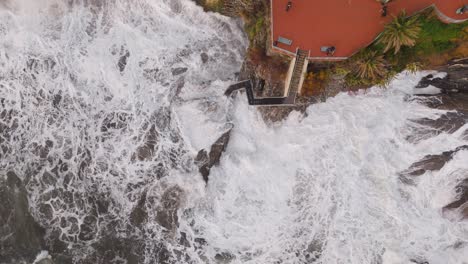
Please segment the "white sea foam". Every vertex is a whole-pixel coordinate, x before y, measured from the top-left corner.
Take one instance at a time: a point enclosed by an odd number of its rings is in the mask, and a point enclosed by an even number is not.
[[[314,250],[320,249],[318,263],[378,263],[380,258],[386,263],[408,263],[409,259],[433,263],[463,263],[467,258],[468,223],[444,218],[441,208],[455,199],[454,187],[466,176],[468,152],[461,152],[441,171],[429,172],[418,178],[416,187],[401,183],[397,174],[427,154],[437,154],[467,143],[454,135],[441,134],[435,138],[415,144],[406,141],[408,120],[441,115],[441,111],[430,109],[418,103],[405,100],[419,79],[429,72],[422,72],[415,75],[402,73],[387,89],[375,88],[353,95],[341,94],[323,103],[308,107],[306,118],[299,114],[292,114],[281,126],[271,127],[264,125],[254,108],[246,105],[244,97],[235,101],[235,127],[230,144],[220,166],[212,171],[206,194],[196,202],[197,212],[194,217],[199,234],[210,242],[211,254],[227,251],[237,256],[235,263],[307,263],[313,259]],[[458,242],[463,247],[455,249]]]
[[[420,78],[428,72],[400,74],[387,89],[375,88],[352,95],[342,94],[307,109],[307,115],[292,113],[282,124],[270,125],[264,123],[255,107],[248,106],[244,96],[238,96],[231,102],[222,94],[240,67],[247,41],[237,21],[214,14],[207,14],[189,0],[147,0],[102,2],[88,1],[21,0],[16,2],[10,1],[0,11],[0,98],[5,99],[0,106],[17,118],[6,125],[15,129],[6,145],[11,150],[0,159],[0,178],[12,169],[26,181],[32,214],[42,225],[65,235],[60,237],[79,257],[86,247],[103,235],[107,223],[112,223],[112,236],[127,238],[128,218],[142,193],[146,193],[149,201],[146,205],[149,221],[143,229],[146,263],[155,262],[154,246],[164,242],[167,248],[186,251],[191,263],[220,262],[219,258],[233,258],[232,263],[309,263],[314,259],[319,263],[406,263],[411,260],[459,264],[468,259],[468,224],[454,215],[444,215],[440,208],[455,199],[454,187],[466,175],[468,151],[459,152],[441,171],[428,172],[417,178],[414,186],[403,184],[397,174],[426,155],[439,153],[467,143],[459,131],[412,143],[405,139],[410,132],[413,119],[438,117],[446,111],[430,109],[409,98]],[[171,185],[180,185],[186,193],[183,206],[179,211],[179,229],[173,236],[186,232],[190,248],[181,247],[156,224],[162,193]],[[231,140],[219,166],[213,168],[206,189],[192,159],[201,148],[208,148],[232,123],[234,124]],[[89,242],[77,241],[80,226],[96,205],[90,201],[97,198],[109,202],[109,212],[101,216]],[[151,125],[156,125],[157,143],[150,161],[134,157],[148,137]],[[60,164],[67,163],[72,180],[63,175],[55,181],[45,176]],[[37,152],[49,139],[54,145],[44,159]],[[124,71],[119,70],[118,61],[129,52]],[[108,118],[116,122],[104,132],[102,128]],[[172,74],[175,68],[188,68],[183,74]],[[198,249],[193,248],[202,237],[206,243]],[[62,98],[58,106],[51,102],[58,94]],[[208,62],[202,63],[201,53],[208,54]],[[68,202],[70,192],[75,202]]]

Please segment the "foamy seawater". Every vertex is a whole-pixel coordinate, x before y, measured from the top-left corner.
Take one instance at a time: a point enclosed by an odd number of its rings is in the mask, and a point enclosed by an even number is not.
[[[399,173],[424,156],[450,150],[468,143],[457,133],[439,135],[413,143],[405,139],[415,131],[413,120],[424,117],[434,119],[445,113],[409,99],[414,87],[425,73],[400,74],[387,89],[376,88],[354,94],[341,94],[323,103],[310,106],[305,114],[293,113],[281,124],[265,124],[255,107],[248,106],[243,94],[231,99],[222,95],[228,85],[236,81],[248,43],[239,21],[203,11],[190,0],[85,1],[22,0],[0,2],[0,178],[13,171],[25,184],[31,215],[46,230],[44,248],[57,263],[409,263],[464,263],[468,258],[468,222],[444,215],[441,208],[456,198],[455,187],[468,172],[468,151],[461,151],[440,171],[428,172],[416,179],[413,186],[399,181]],[[206,186],[194,161],[199,150],[206,149],[233,125],[230,141],[219,165],[213,168]],[[5,257],[0,255],[0,263],[13,263]],[[67,256],[58,261],[58,254]],[[48,256],[39,250],[35,254]]]

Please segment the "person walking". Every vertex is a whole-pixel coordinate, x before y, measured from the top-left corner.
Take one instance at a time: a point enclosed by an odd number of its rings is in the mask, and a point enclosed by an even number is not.
[[[387,15],[387,5],[386,3],[382,3],[381,15],[382,17],[386,17]]]
[[[387,15],[387,6],[388,8],[387,4],[393,0],[375,0],[380,3],[382,7],[381,10],[381,15],[382,17],[386,17]]]
[[[286,8],[287,13],[292,7],[292,1],[288,1]]]
[[[463,14],[468,11],[468,5],[463,5],[463,6],[459,8],[456,10],[456,14]]]

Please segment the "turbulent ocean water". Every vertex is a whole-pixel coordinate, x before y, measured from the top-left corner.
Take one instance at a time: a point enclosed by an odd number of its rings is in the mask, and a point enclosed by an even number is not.
[[[45,230],[43,250],[47,250],[56,263],[352,263],[360,264],[439,263],[468,263],[468,223],[455,214],[445,214],[441,208],[456,199],[455,187],[468,173],[468,151],[460,151],[440,171],[426,172],[410,184],[401,181],[399,173],[428,154],[437,154],[468,143],[462,135],[468,124],[451,134],[439,133],[415,140],[420,125],[413,121],[422,118],[434,119],[447,112],[430,108],[410,97],[422,74],[400,74],[386,89],[376,88],[354,94],[340,94],[326,102],[310,106],[305,114],[294,112],[282,123],[266,124],[255,107],[248,106],[244,96],[224,97],[224,90],[236,80],[248,43],[239,21],[204,11],[190,0],[79,1],[29,0],[3,1],[0,6],[0,179],[15,174],[24,184],[32,217]],[[194,160],[200,149],[207,149],[225,132],[232,128],[230,140],[218,166],[213,167],[206,185]],[[0,256],[0,263],[8,263],[7,256]]]

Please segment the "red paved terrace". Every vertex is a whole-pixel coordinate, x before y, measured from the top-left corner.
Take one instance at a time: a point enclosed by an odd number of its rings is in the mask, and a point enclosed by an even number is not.
[[[273,48],[277,51],[294,55],[297,48],[310,51],[310,59],[314,60],[345,59],[372,42],[384,28],[385,24],[392,20],[401,10],[405,9],[409,15],[422,10],[427,7],[434,6],[439,17],[443,22],[461,22],[468,19],[468,11],[461,15],[455,13],[457,9],[468,3],[468,0],[394,0],[388,3],[388,13],[386,17],[381,17],[381,4],[375,0],[292,0],[292,6],[287,13],[286,8],[288,0],[272,0],[272,22],[273,42],[280,37],[292,40],[291,45],[279,43]],[[333,57],[327,57],[326,53],[320,51],[322,46],[335,46],[336,50]]]

